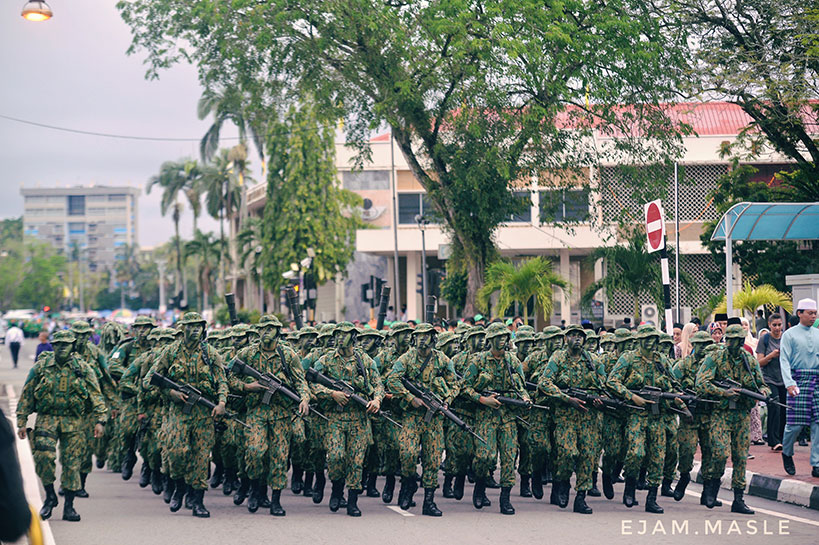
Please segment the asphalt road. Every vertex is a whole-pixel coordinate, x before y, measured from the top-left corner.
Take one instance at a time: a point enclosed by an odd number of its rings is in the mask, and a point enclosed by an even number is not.
[[[517,511],[516,516],[503,516],[498,511],[497,490],[489,490],[492,507],[477,511],[471,506],[471,486],[461,502],[438,498],[438,505],[445,515],[439,519],[420,515],[422,492],[416,494],[417,507],[405,513],[376,499],[360,498],[359,505],[364,515],[357,519],[347,517],[343,510],[333,514],[328,510],[329,482],[324,503],[316,506],[307,498],[284,491],[281,499],[288,516],[273,518],[263,510],[251,515],[244,505],[237,507],[218,490],[206,493],[205,503],[211,512],[211,519],[195,519],[185,508],[173,515],[159,496],[137,486],[138,473],[129,481],[123,481],[118,474],[95,469],[88,481],[89,499],[77,499],[75,504],[83,519],[78,524],[61,521],[62,506],[58,507],[48,524],[56,545],[142,545],[154,543],[181,545],[203,545],[217,543],[261,543],[270,542],[325,544],[459,544],[559,542],[576,544],[631,543],[790,543],[815,544],[819,533],[819,511],[748,496],[747,503],[758,512],[752,516],[731,515],[729,492],[721,491],[724,507],[712,510],[699,506],[699,485],[690,485],[690,494],[679,503],[668,497],[659,499],[666,512],[662,515],[651,515],[643,511],[645,492],[639,492],[640,507],[628,510],[621,504],[622,484],[616,486],[616,499],[590,498],[588,503],[595,511],[592,516],[571,513],[571,505],[565,510],[549,505],[547,500],[522,499],[514,492],[511,500]],[[7,351],[0,360],[0,383],[12,384],[18,394],[30,366],[34,342],[24,347],[19,370],[11,371]],[[25,476],[30,486],[37,479],[30,470]]]

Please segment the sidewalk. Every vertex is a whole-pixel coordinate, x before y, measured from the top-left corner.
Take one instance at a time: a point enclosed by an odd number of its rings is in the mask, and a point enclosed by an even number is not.
[[[793,476],[788,476],[784,469],[780,452],[773,452],[768,445],[757,446],[751,445],[750,452],[755,458],[747,461],[746,474],[746,494],[757,496],[772,500],[785,502],[819,510],[819,478],[812,478],[809,460],[810,447],[795,446],[794,459],[797,473]],[[729,458],[721,487],[725,489],[731,489],[732,467]],[[700,457],[699,449],[696,456],[697,462],[694,471],[697,482],[702,482],[699,465]]]

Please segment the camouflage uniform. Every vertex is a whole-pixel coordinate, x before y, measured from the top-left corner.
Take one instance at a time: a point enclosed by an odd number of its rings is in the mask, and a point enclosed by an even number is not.
[[[529,483],[533,468],[529,436],[529,428],[526,420],[522,418],[517,419],[519,451],[518,472],[521,477],[521,497],[531,497],[531,492]],[[534,337],[535,331],[532,326],[522,325],[517,328],[515,333],[514,344],[515,346],[514,355],[520,362],[524,362],[532,351],[531,348],[535,341]],[[531,417],[531,413],[527,412],[522,416]]]
[[[673,497],[673,492],[670,486],[675,477],[678,458],[678,415],[670,410],[663,413],[663,418],[666,428],[666,444],[661,491],[662,496]],[[659,351],[668,358],[668,365],[666,369],[675,388],[679,391],[680,387],[677,378],[673,371],[677,359],[673,358],[674,350],[674,346],[672,337],[666,333],[662,332],[660,338]]]
[[[371,419],[371,426],[373,438],[373,444],[368,448],[364,464],[364,485],[366,489],[366,495],[369,497],[380,497],[380,493],[376,487],[376,481],[381,468],[380,452],[376,440],[376,431],[377,421],[385,421],[381,418]],[[358,335],[357,340],[362,351],[372,358],[377,370],[380,366],[378,359],[380,352],[380,347],[383,340],[383,334],[379,331],[369,327],[367,328],[358,328]]]
[[[608,411],[603,414],[602,435],[602,443],[604,447],[604,454],[602,460],[602,470],[604,490],[608,499],[614,498],[610,487],[621,472],[626,455],[628,444],[626,440],[626,427],[629,415],[621,411]],[[623,328],[618,328],[614,334],[615,352],[605,353],[601,359],[606,377],[609,377],[620,356],[626,351],[630,345],[632,337],[630,330]]]
[[[715,406],[711,420],[710,443],[712,450],[712,462],[709,468],[704,468],[704,481],[710,482],[710,491],[706,493],[706,506],[712,508],[729,453],[732,461],[732,486],[735,496],[732,512],[753,514],[744,503],[742,496],[746,484],[745,473],[750,440],[750,412],[756,404],[756,400],[743,396],[727,397],[726,391],[714,385],[711,381],[729,379],[738,382],[744,388],[770,396],[770,390],[765,384],[758,362],[742,348],[742,341],[745,337],[744,329],[739,325],[732,325],[726,328],[725,337],[726,346],[733,341],[739,345],[736,356],[732,355],[727,347],[713,351],[705,359],[697,372],[696,385],[699,394],[719,399],[720,403]]]
[[[311,417],[295,418],[293,424],[293,436],[291,442],[290,458],[292,466],[291,489],[295,494],[300,494],[304,489],[304,471],[310,465],[311,447],[309,436],[309,429],[311,425]],[[295,339],[294,347],[300,362],[309,355],[313,348],[314,341],[318,333],[314,327],[306,326],[294,333]],[[309,475],[310,486],[312,486],[312,471]]]

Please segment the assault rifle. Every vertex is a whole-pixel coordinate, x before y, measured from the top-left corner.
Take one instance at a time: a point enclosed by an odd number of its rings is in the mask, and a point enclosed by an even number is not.
[[[327,376],[313,368],[309,368],[306,372],[306,377],[309,381],[326,387],[332,390],[340,391],[346,395],[354,402],[366,408],[370,402],[356,392],[353,386],[342,380],[333,379]],[[385,414],[380,410],[375,414],[381,417],[400,428],[404,428],[402,425]]]
[[[518,398],[502,395],[507,392],[491,391],[484,391],[481,395],[485,397],[493,397],[498,400],[501,404],[517,408],[525,409],[534,408],[544,410],[550,410],[551,407],[535,404]]]
[[[301,403],[301,397],[286,386],[277,378],[273,375],[269,373],[262,373],[235,357],[231,363],[231,367],[230,371],[236,375],[249,377],[253,379],[265,388],[261,403],[270,406],[273,395],[278,393],[297,404]],[[327,417],[310,406],[310,412],[327,421]]]
[[[459,428],[469,433],[482,442],[483,444],[488,446],[487,442],[483,438],[476,434],[472,428],[464,421],[449,409],[441,399],[431,392],[418,386],[405,377],[401,377],[401,381],[405,388],[414,396],[420,399],[426,407],[427,411],[424,417],[425,422],[430,422],[435,413],[439,412]]]
[[[712,384],[724,390],[736,389],[739,394],[758,401],[763,401],[767,404],[772,404],[777,405],[783,408],[788,408],[788,405],[783,404],[774,398],[772,397],[766,396],[760,392],[743,388],[741,384],[731,379],[725,379],[721,380],[712,380]]]
[[[626,402],[622,400],[616,399],[606,396],[602,396],[580,388],[574,387],[570,387],[561,391],[570,397],[574,397],[584,402],[591,403],[594,407],[593,403],[598,400],[602,403],[604,409],[615,410],[633,409],[638,410],[644,410],[644,408]]]
[[[633,393],[644,398],[647,402],[652,404],[650,412],[654,415],[659,414],[659,400],[663,399],[671,401],[679,399],[687,404],[697,397],[689,395],[671,392],[666,392],[657,387],[644,385],[641,390],[629,390]],[[669,403],[668,409],[690,418],[693,417],[687,408],[681,410]]]
[[[151,375],[150,384],[151,384],[161,389],[176,390],[187,396],[182,410],[183,414],[190,414],[195,405],[199,405],[207,409],[212,411],[217,405],[210,400],[203,396],[199,390],[190,385],[182,383],[178,383],[156,372]],[[247,424],[239,419],[235,413],[226,410],[225,416],[233,420],[244,427],[249,428]]]

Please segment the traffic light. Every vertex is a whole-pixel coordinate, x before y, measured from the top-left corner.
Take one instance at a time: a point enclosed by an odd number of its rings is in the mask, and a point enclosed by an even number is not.
[[[423,277],[422,273],[418,273],[416,276],[417,278],[416,293],[421,294],[423,294]]]

